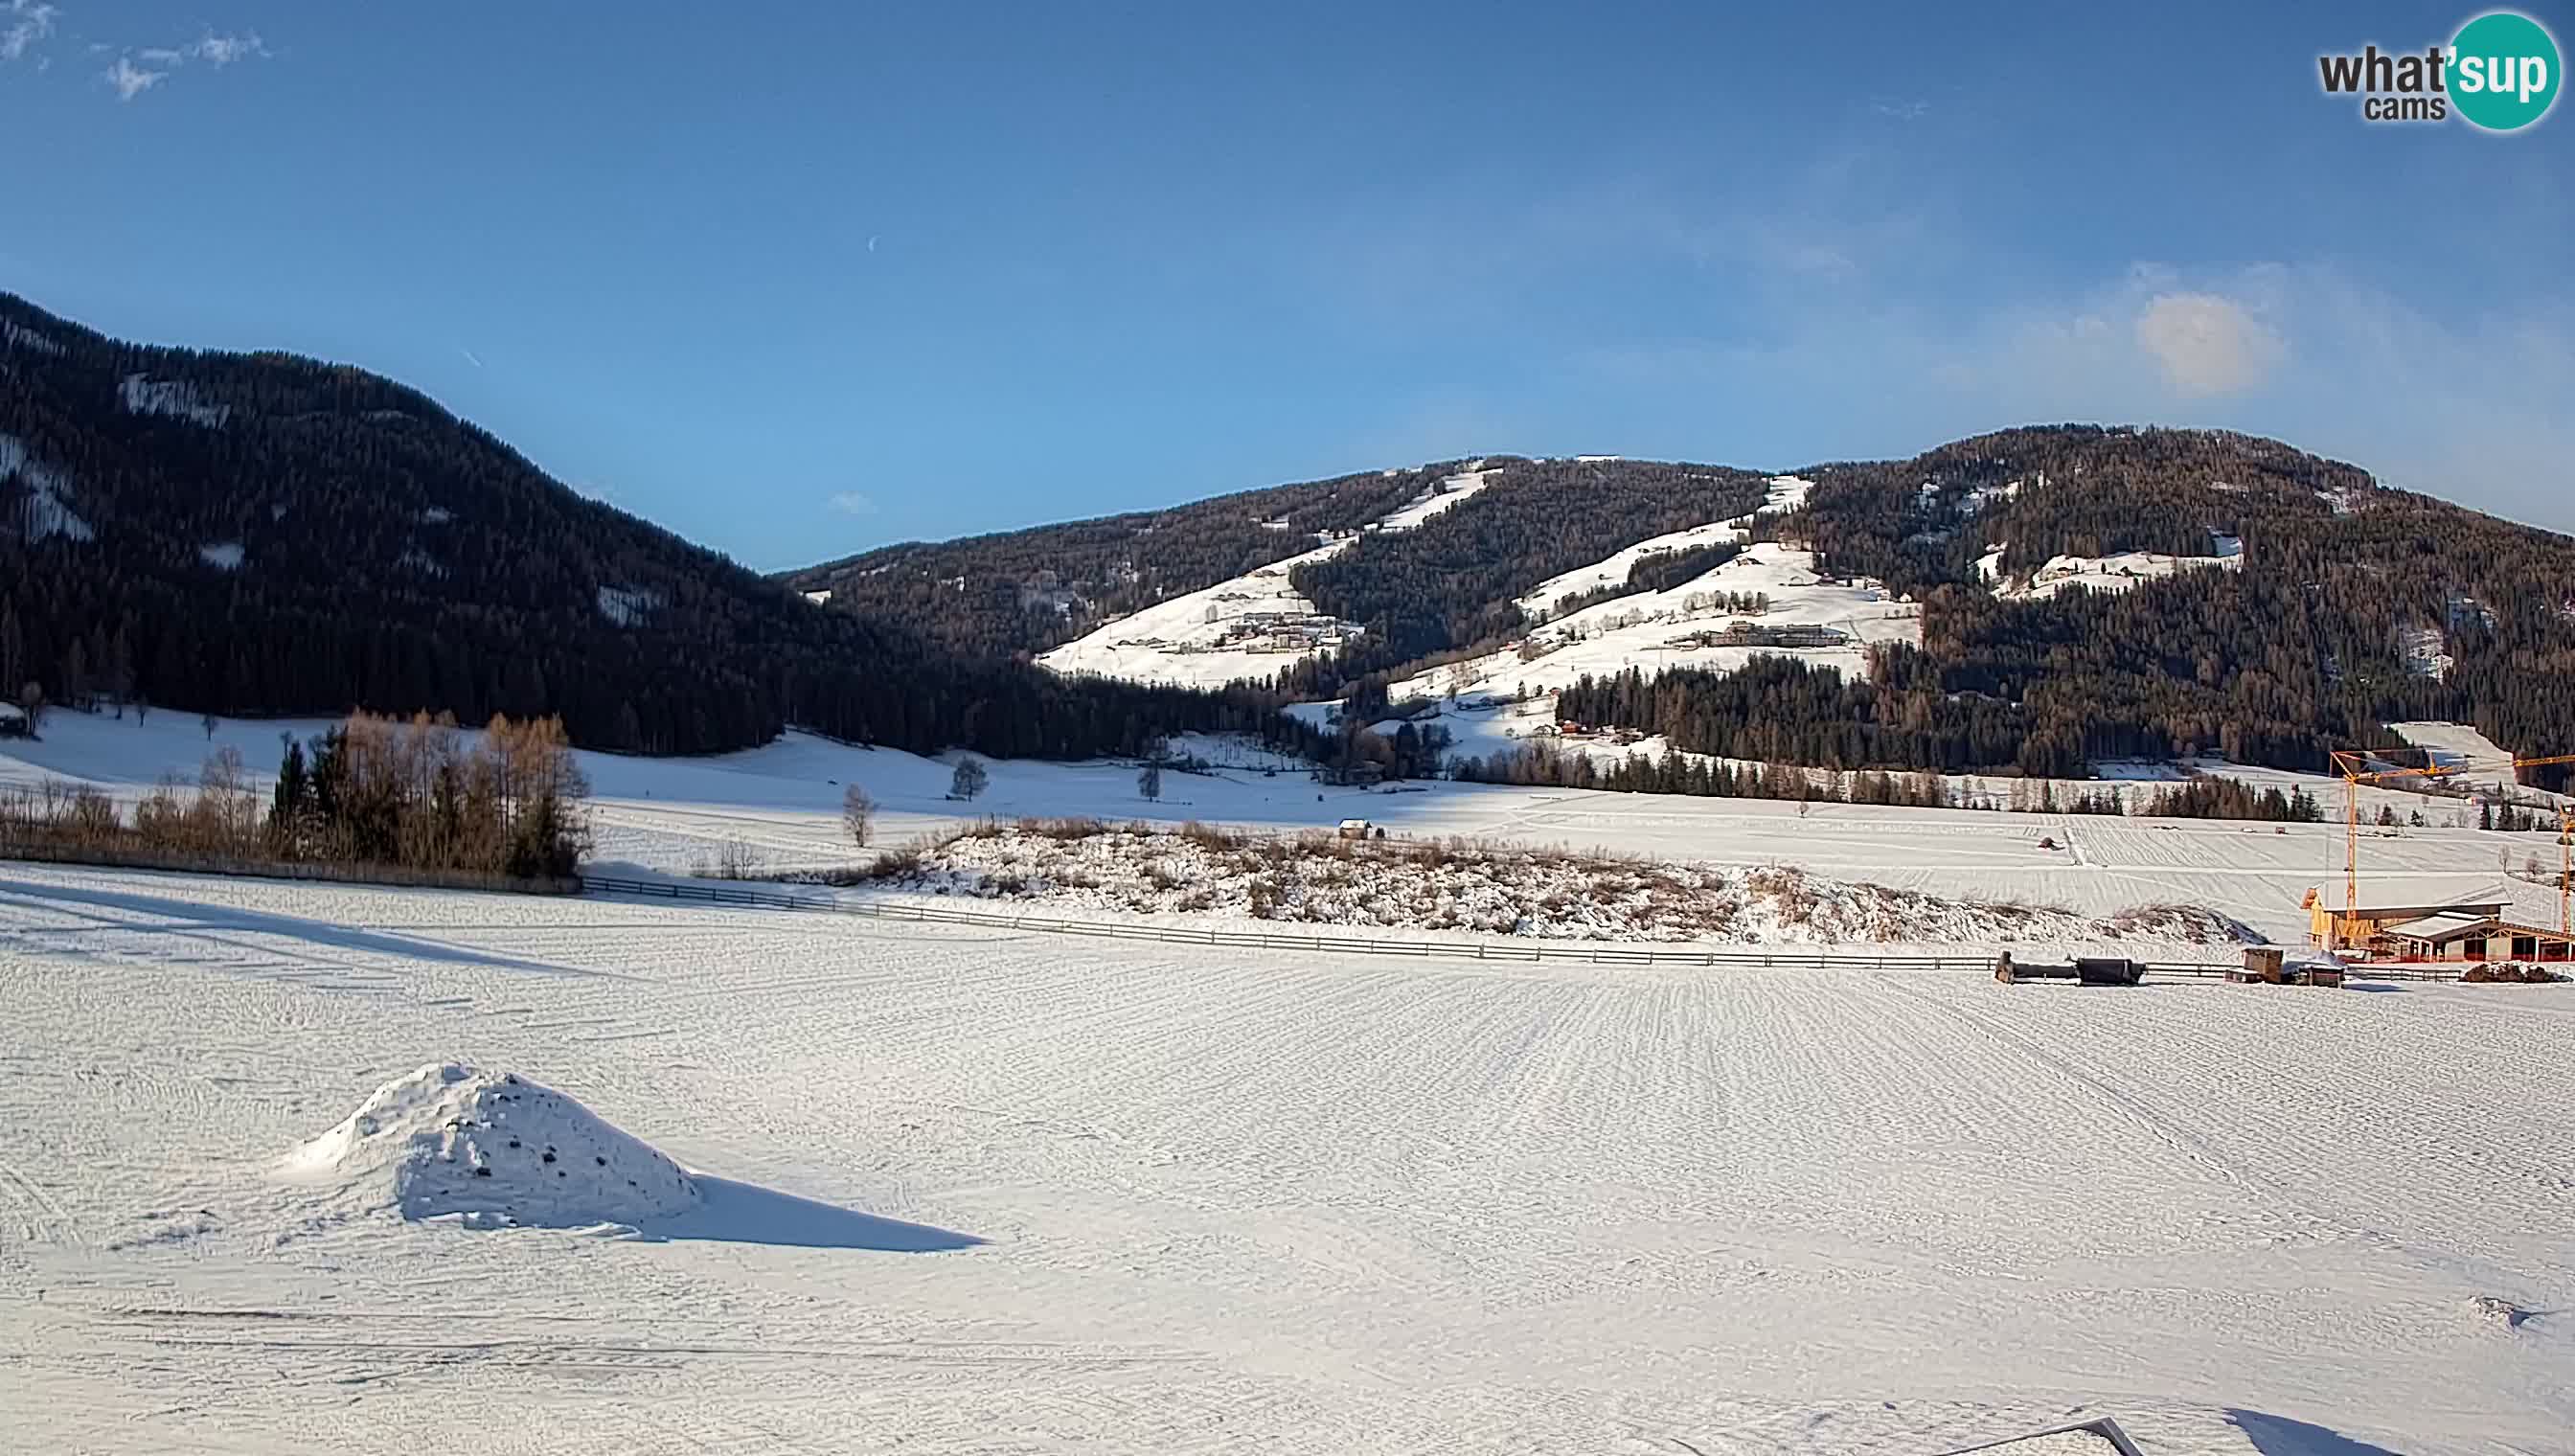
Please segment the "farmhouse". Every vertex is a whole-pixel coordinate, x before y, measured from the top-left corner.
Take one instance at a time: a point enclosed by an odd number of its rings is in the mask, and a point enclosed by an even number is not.
[[[2310,912],[2310,941],[2324,947],[2364,947],[2389,926],[2446,914],[2478,918],[2502,915],[2507,897],[2490,884],[2432,879],[2405,879],[2364,886],[2357,904],[2346,911],[2340,886],[2310,888],[2301,903]]]
[[[2445,912],[2387,926],[2373,939],[2371,948],[2396,959],[2438,961],[2565,961],[2575,957],[2575,939],[2557,929],[2520,923],[2498,915],[2474,915]]]
[[[2432,883],[2401,883],[2373,890],[2347,913],[2328,890],[2310,890],[2303,901],[2311,916],[2310,939],[2320,946],[2362,948],[2392,958],[2441,961],[2564,960],[2575,958],[2575,942],[2557,928],[2532,925],[2506,917],[2506,897],[2486,887],[2464,895],[2443,893]]]

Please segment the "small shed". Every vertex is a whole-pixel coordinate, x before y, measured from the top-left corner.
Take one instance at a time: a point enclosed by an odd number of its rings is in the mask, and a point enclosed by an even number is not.
[[[2332,954],[2309,952],[2292,953],[2280,946],[2256,946],[2245,949],[2243,968],[2227,970],[2226,977],[2231,982],[2305,986],[2338,987],[2344,984],[2346,965]]]
[[[27,717],[23,710],[12,704],[0,702],[0,737],[21,737],[30,735]]]
[[[1369,820],[1361,818],[1345,818],[1339,822],[1337,833],[1340,838],[1365,838],[1369,836],[1372,826]]]

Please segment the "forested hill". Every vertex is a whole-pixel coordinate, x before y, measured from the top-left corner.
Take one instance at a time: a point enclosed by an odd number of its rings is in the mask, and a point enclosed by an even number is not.
[[[1398,508],[1448,472],[1445,467],[1427,465],[1234,493],[1174,507],[935,543],[906,543],[784,574],[781,580],[801,593],[829,593],[832,608],[905,626],[950,649],[984,654],[1036,653],[1099,625],[1173,596],[1194,592],[1311,549],[1317,537],[1352,532]]]
[[[1923,649],[1882,651],[1869,684],[1820,709],[1811,685],[1776,679],[1780,694],[1747,710],[1763,718],[1789,710],[1850,731],[1829,755],[1876,752],[1875,734],[1901,741],[1908,726],[2004,725],[2010,760],[2035,771],[2079,772],[2088,759],[2219,750],[2241,761],[2321,768],[2330,747],[2393,741],[2380,724],[2421,719],[2467,721],[2518,753],[2575,752],[2575,539],[2376,484],[2364,471],[2262,439],[2221,432],[2065,427],[2011,430],[1952,443],[1905,462],[1815,466],[1805,508],[1774,523],[1778,535],[1812,542],[1824,571],[1872,576],[1923,601]],[[2055,559],[2114,560],[2129,552],[2180,557],[2177,571],[2125,590],[2028,591]],[[1728,737],[1726,694],[1669,694],[1701,702],[1697,741]]]
[[[816,608],[781,585],[557,483],[505,445],[415,391],[359,369],[280,354],[209,353],[122,344],[0,293],[0,698],[34,682],[58,706],[134,696],[174,709],[248,715],[371,710],[453,712],[462,720],[559,714],[582,745],[667,753],[755,745],[793,722],[859,740],[917,749],[964,745],[999,754],[1069,756],[1133,749],[1155,732],[1226,726],[1290,732],[1260,704],[1105,683],[1068,684],[1022,664],[975,660],[932,647],[900,626]]]
[[[1140,609],[1316,549],[1318,537],[1356,537],[1342,557],[1294,569],[1293,584],[1322,611],[1362,627],[1365,640],[1329,671],[1355,675],[1505,635],[1522,623],[1511,601],[1558,574],[1587,565],[1642,537],[1749,514],[1765,499],[1763,477],[1723,467],[1617,460],[1547,461],[1494,457],[1381,471],[1216,497],[1188,505],[934,544],[905,543],[784,575],[799,591],[831,592],[830,606],[912,628],[933,641],[990,652],[1040,653]],[[1372,527],[1469,470],[1490,478],[1471,498],[1412,529],[1379,533]],[[1289,674],[1288,687],[1307,694],[1331,686],[1308,669]]]
[[[1727,558],[1751,543],[1810,550],[1825,582],[1870,582],[1920,606],[1921,647],[1879,646],[1865,674],[1638,675],[1578,698],[1566,716],[1664,732],[1691,749],[1837,765],[2082,772],[2097,758],[2221,751],[2245,761],[2318,768],[2332,746],[2389,740],[2381,724],[2418,718],[2469,721],[2524,753],[2575,751],[2575,540],[2379,485],[2364,471],[2268,440],[2221,432],[2056,425],[1978,435],[1899,461],[1826,463],[1793,472],[1813,485],[1801,500],[1742,470],[1633,461],[1493,459],[1279,488],[1161,512],[876,553],[791,575],[794,584],[939,640],[1039,652],[1156,602],[1212,585],[1376,521],[1445,475],[1481,466],[1479,490],[1410,530],[1362,533],[1343,550],[1288,574],[1314,611],[1357,630],[1328,656],[1273,658],[1272,683],[1310,697],[1402,680],[1437,662],[1487,668],[1501,655],[1542,651],[1532,634],[1567,605],[1522,608],[1539,585],[1662,535],[1731,521],[1735,530],[1589,578],[1586,602],[1700,586],[1720,617]]]

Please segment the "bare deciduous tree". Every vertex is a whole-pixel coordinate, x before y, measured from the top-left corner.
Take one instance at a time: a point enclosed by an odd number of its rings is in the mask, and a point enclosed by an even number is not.
[[[845,827],[855,846],[863,848],[868,846],[872,837],[877,804],[861,785],[853,783],[846,790],[843,798],[842,813]]]

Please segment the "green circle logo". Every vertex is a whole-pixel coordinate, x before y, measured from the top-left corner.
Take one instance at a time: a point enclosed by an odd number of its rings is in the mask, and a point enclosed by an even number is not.
[[[2562,69],[2559,48],[2550,33],[2534,19],[2516,12],[2499,11],[2478,16],[2460,29],[2452,43],[2446,85],[2454,108],[2472,125],[2488,131],[2505,132],[2523,129],[2539,121],[2552,107],[2560,88]]]

